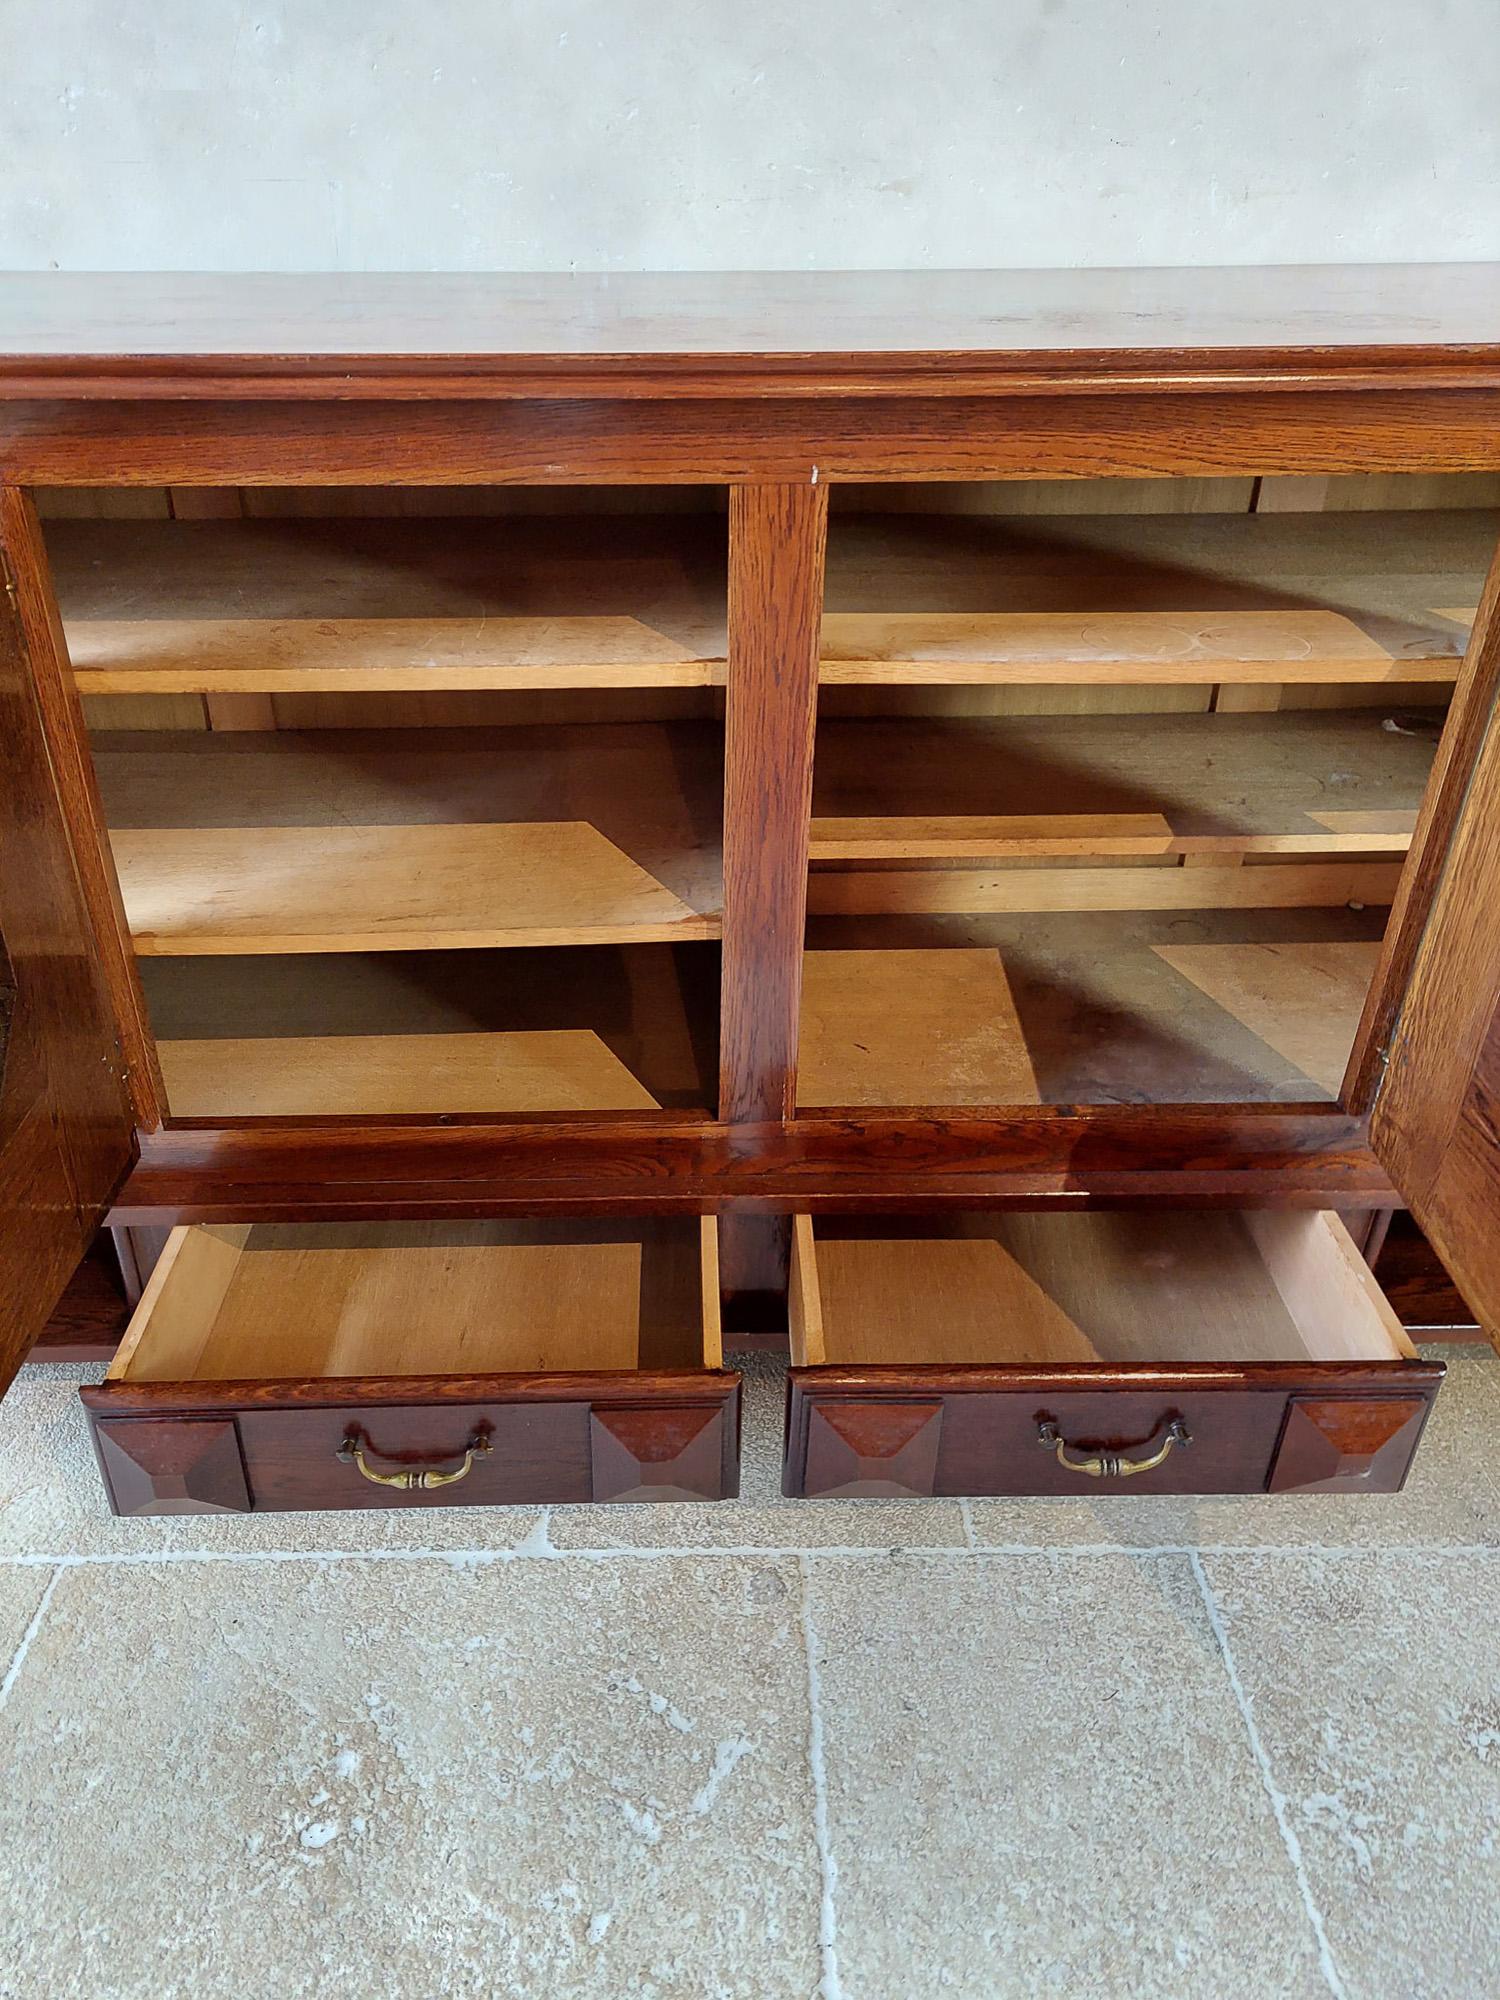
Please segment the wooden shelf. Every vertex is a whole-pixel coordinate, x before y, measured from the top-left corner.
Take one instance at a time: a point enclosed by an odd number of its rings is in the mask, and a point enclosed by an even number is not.
[[[227,522],[57,521],[47,531],[77,684],[83,693],[273,694],[722,685],[727,651],[724,525],[713,516],[458,519],[300,519]],[[821,679],[827,684],[1452,682],[1500,519],[1482,511],[1301,515],[1120,515],[1011,519],[933,514],[863,515],[834,509],[829,549]]]
[[[1418,718],[1387,728],[1392,717],[1379,707],[1260,714],[1038,717],[952,721],[827,719],[819,723],[812,830],[810,907],[818,915],[852,915],[888,912],[1267,907],[1390,902],[1431,766],[1438,724]]]
[[[77,683],[83,693],[307,693],[707,686],[724,678],[726,560],[723,522],[686,515],[462,519],[300,519],[211,522],[58,521],[46,532]]]
[[[1283,911],[1072,914],[1026,919],[929,917],[814,921],[805,958],[798,1100],[802,1109],[865,1106],[1311,1102],[1336,1098],[1378,952],[1384,913],[1293,909]]]
[[[230,958],[158,958],[141,968],[171,1116],[191,1120],[285,1117],[504,1115],[713,1108],[717,1057],[718,954],[711,945],[642,945],[556,950]]]
[[[1008,518],[922,514],[841,514],[836,503],[830,526],[821,677],[824,684],[1029,683],[1413,682],[1454,680],[1500,523],[1496,514],[1478,511],[1272,515],[1120,515]]]
[[[96,739],[96,760],[128,922],[142,956],[433,949],[686,940],[718,936],[722,870],[719,846],[720,737],[714,728],[601,725],[571,728],[421,733],[417,747],[389,732],[257,732],[238,736],[130,733]]]

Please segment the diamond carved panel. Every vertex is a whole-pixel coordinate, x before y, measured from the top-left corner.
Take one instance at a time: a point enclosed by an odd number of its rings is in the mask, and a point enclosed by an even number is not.
[[[1392,1398],[1294,1398],[1290,1404],[1269,1483],[1269,1491],[1395,1491],[1400,1487],[1414,1452],[1428,1406],[1425,1397]]]
[[[844,1402],[813,1401],[809,1414],[804,1492],[807,1497],[926,1497],[934,1493],[943,1406],[941,1400],[903,1403],[861,1400]]]
[[[717,1499],[729,1496],[723,1466],[725,1406],[675,1408],[656,1406],[594,1408],[589,1414],[594,1500],[642,1502]]]
[[[115,1512],[121,1515],[169,1515],[251,1510],[251,1502],[236,1426],[232,1420],[187,1418],[135,1420],[98,1420],[94,1426],[96,1449]]]

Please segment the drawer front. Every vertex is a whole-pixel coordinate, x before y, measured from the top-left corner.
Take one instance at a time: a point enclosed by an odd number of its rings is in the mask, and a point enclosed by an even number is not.
[[[710,1393],[691,1389],[632,1401],[563,1397],[509,1401],[299,1403],[269,1408],[264,1401],[207,1409],[123,1411],[97,1403],[109,1391],[86,1392],[101,1466],[114,1512],[124,1514],[384,1508],[721,1499],[738,1491],[738,1384],[732,1375]]]
[[[1082,1382],[1080,1369],[1055,1382],[1022,1370],[844,1371],[830,1368],[793,1370],[789,1394],[784,1491],[792,1497],[1013,1496],[1154,1492],[1188,1494],[1318,1491],[1391,1492],[1402,1485],[1442,1372],[1420,1364],[1382,1368],[1324,1366],[1297,1379],[1284,1369],[1246,1370],[1234,1382],[1181,1378],[1131,1387],[1116,1369],[1109,1384]]]

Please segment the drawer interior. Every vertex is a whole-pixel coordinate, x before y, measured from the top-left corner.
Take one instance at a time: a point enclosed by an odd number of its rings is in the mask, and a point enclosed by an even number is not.
[[[1323,1212],[1099,1212],[1081,1213],[971,1213],[925,1218],[796,1218],[791,1308],[793,1361],[801,1365],[1016,1365],[1232,1363],[1410,1359],[1415,1352],[1338,1216]]]
[[[109,1381],[164,1382],[692,1369],[721,1367],[716,1226],[712,1219],[674,1217],[655,1221],[536,1220],[322,1225],[193,1226],[174,1230],[107,1377]]]

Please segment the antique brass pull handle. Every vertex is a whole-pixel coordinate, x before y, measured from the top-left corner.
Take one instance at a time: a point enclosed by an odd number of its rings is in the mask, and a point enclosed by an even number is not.
[[[1192,1438],[1181,1418],[1174,1418],[1168,1426],[1165,1438],[1159,1449],[1148,1457],[1133,1459],[1108,1451],[1082,1458],[1070,1456],[1068,1447],[1055,1422],[1043,1421],[1038,1426],[1038,1444],[1054,1452],[1058,1463],[1067,1469],[1094,1478],[1127,1478],[1151,1470],[1164,1462],[1175,1446],[1189,1447]]]
[[[489,1435],[482,1431],[476,1432],[469,1442],[460,1465],[450,1470],[414,1467],[386,1473],[374,1469],[367,1461],[364,1441],[358,1430],[351,1430],[335,1454],[343,1462],[353,1464],[364,1479],[378,1485],[409,1491],[442,1488],[462,1481],[470,1472],[476,1457],[487,1455],[492,1449]]]

